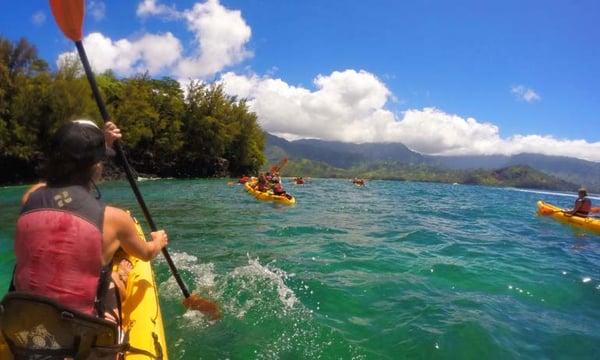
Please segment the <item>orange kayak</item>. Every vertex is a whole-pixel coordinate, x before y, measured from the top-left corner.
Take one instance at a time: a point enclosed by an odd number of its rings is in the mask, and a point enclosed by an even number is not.
[[[542,201],[538,201],[537,204],[538,214],[544,216],[550,216],[554,219],[560,222],[574,225],[600,234],[600,219],[598,218],[587,217],[587,218],[576,216],[570,215],[558,207],[548,203]]]

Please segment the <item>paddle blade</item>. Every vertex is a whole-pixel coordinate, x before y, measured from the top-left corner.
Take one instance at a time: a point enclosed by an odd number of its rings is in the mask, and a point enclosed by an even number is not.
[[[74,41],[80,41],[82,38],[82,28],[84,12],[84,0],[50,0],[50,6],[56,22],[63,33],[70,39]]]
[[[220,319],[221,315],[217,304],[211,301],[205,299],[196,294],[192,294],[183,300],[183,304],[187,309],[199,311],[208,316],[211,320],[215,320]]]

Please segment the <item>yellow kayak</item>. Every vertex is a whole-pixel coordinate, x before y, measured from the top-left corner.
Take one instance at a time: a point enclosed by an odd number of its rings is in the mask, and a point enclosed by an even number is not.
[[[8,345],[5,341],[3,337],[1,331],[0,333],[0,359],[12,359],[12,355],[11,357],[10,352]]]
[[[545,216],[550,216],[556,220],[565,223],[575,225],[594,232],[600,233],[600,219],[596,218],[588,217],[586,218],[577,216],[573,216],[566,213],[560,208],[551,204],[542,201],[538,201],[537,204],[538,214]]]
[[[128,334],[126,338],[131,348],[142,351],[128,351],[125,355],[126,359],[131,360],[168,359],[165,334],[158,296],[158,289],[150,262],[146,262],[128,255],[120,249],[113,258],[113,272],[124,257],[134,266],[129,273],[126,287],[127,291],[126,297],[122,304],[123,329]],[[12,357],[7,346],[0,335],[0,359],[11,359]],[[140,225],[136,221],[138,232],[141,239],[145,239]]]
[[[168,359],[166,341],[158,294],[158,288],[150,262],[143,261],[119,251],[113,259],[113,272],[124,256],[132,263],[133,267],[128,276],[126,297],[122,304],[123,326],[128,335],[129,344],[133,348],[145,351],[150,354],[126,353],[126,359],[152,359],[157,358]],[[136,221],[138,232],[141,239],[145,239],[141,225]],[[148,356],[153,353],[153,357]]]
[[[290,195],[290,199],[289,197],[280,195],[276,195],[271,191],[264,192],[256,190],[254,187],[257,182],[255,181],[249,181],[244,184],[246,191],[253,195],[256,199],[264,201],[270,201],[286,205],[292,205],[296,203],[296,198]]]

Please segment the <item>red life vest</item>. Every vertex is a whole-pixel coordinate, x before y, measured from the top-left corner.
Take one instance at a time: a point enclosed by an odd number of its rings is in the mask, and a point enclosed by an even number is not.
[[[102,252],[102,228],[105,206],[89,194],[87,190],[79,186],[72,186],[63,188],[42,188],[31,194],[28,201],[24,206],[17,222],[15,245],[16,265],[14,279],[15,290],[45,296],[58,302],[66,307],[88,314],[94,314],[98,291],[102,288],[101,273],[103,269]]]
[[[277,195],[281,195],[281,194],[285,193],[281,184],[280,183],[276,183],[273,187],[273,193]]]
[[[586,216],[591,212],[592,208],[592,203],[590,199],[583,197],[585,198],[578,198],[576,201],[576,207],[579,203],[583,203],[579,209],[576,213],[575,215],[582,215]]]

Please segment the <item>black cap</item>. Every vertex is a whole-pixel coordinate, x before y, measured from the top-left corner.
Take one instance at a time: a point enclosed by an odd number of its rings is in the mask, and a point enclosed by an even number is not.
[[[51,139],[51,156],[57,158],[62,158],[67,161],[74,161],[81,165],[92,165],[106,158],[106,145],[103,131],[94,123],[88,120],[77,120],[68,123],[59,128]]]

